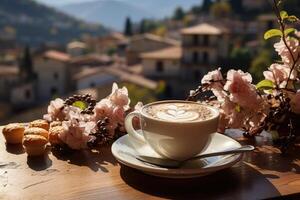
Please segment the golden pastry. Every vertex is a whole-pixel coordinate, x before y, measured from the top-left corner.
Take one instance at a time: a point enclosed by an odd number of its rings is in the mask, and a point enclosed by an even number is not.
[[[54,121],[50,123],[50,128],[53,127],[57,126],[61,126],[62,124],[62,122],[60,121]]]
[[[37,127],[42,128],[48,131],[49,129],[49,124],[46,120],[40,119],[36,120],[35,120],[31,122],[30,121],[29,127]]]
[[[25,135],[39,135],[44,137],[48,140],[49,135],[48,131],[42,128],[36,127],[33,127],[25,129],[24,134]]]
[[[52,144],[60,144],[61,142],[61,140],[59,138],[59,134],[63,134],[64,132],[64,128],[61,126],[53,126],[55,127],[51,127],[49,130],[49,142]]]
[[[5,138],[7,143],[12,144],[17,144],[22,143],[22,140],[24,135],[24,131],[25,129],[23,124],[17,123],[12,123],[7,125],[3,128],[2,132]]]
[[[26,153],[27,151],[28,156],[37,156],[42,155],[45,153],[46,145],[48,142],[48,140],[44,137],[40,135],[25,135],[24,137],[23,144],[25,148]]]

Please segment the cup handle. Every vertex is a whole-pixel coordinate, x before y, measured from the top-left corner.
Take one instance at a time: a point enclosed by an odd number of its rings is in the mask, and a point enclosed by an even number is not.
[[[133,128],[132,121],[134,117],[138,117],[140,120],[140,113],[136,111],[134,111],[130,113],[126,116],[125,121],[125,128],[128,134],[132,137],[144,143],[146,143],[145,138],[140,134]]]

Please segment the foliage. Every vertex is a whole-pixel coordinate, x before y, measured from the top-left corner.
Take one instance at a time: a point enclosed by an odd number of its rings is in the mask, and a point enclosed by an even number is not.
[[[253,59],[251,63],[251,65],[249,71],[254,77],[255,80],[261,80],[263,77],[263,71],[265,71],[267,67],[265,66],[270,66],[272,62],[272,58],[271,54],[269,50],[262,50],[258,55],[258,56]]]
[[[156,35],[161,36],[162,36],[162,37],[166,35],[167,31],[167,30],[166,26],[162,25],[160,25],[160,26],[156,28],[156,31],[155,29],[153,33]]]
[[[224,1],[220,1],[222,2],[217,2],[213,4],[210,8],[210,11],[211,15],[217,18],[221,18],[228,17],[231,13],[231,8],[230,4]]]
[[[249,66],[251,59],[251,55],[249,49],[245,47],[234,47],[231,52],[229,58],[230,56],[230,64],[233,66],[237,67],[244,70],[245,66]]]
[[[175,20],[182,20],[184,18],[185,14],[182,8],[181,7],[177,7],[175,10],[172,18]]]
[[[131,36],[133,34],[132,27],[132,23],[130,17],[127,17],[125,23],[124,31],[124,35],[129,36]]]
[[[155,91],[139,86],[138,85],[126,82],[125,82],[121,84],[121,86],[125,86],[128,89],[129,97],[131,101],[131,103],[129,104],[134,105],[138,103],[138,102],[142,102],[145,104],[150,103],[156,101],[156,95]]]
[[[204,0],[202,6],[201,7],[201,11],[206,12],[206,13],[209,12],[212,5],[212,1],[210,0]]]

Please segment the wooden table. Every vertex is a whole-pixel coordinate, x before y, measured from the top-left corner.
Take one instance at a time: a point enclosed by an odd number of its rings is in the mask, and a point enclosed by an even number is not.
[[[21,146],[6,146],[1,133],[0,140],[0,199],[39,199],[127,199],[172,199],[176,198],[187,199],[260,199],[287,195],[291,198],[300,198],[297,193],[300,193],[300,145],[296,145],[293,149],[291,154],[284,157],[280,155],[279,150],[267,145],[263,142],[252,141],[246,140],[241,142],[258,145],[260,146],[255,151],[244,156],[243,161],[230,168],[205,177],[182,180],[174,180],[149,176],[138,171],[119,164],[117,162],[112,155],[109,146],[105,147],[93,152],[87,151],[75,152],[71,154],[63,154],[56,152],[50,152],[45,158],[35,159],[29,159]]]

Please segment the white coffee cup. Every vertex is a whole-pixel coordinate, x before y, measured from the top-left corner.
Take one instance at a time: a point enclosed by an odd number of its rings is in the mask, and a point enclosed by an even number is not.
[[[132,138],[149,144],[152,149],[159,154],[164,157],[180,161],[188,159],[202,152],[206,148],[209,143],[211,138],[211,134],[216,132],[218,126],[219,112],[216,108],[195,102],[172,100],[160,101],[148,104],[142,107],[141,111],[135,111],[127,115],[125,122],[125,127],[128,133]],[[146,110],[151,106],[158,104],[179,104],[193,104],[200,105],[206,108],[210,111],[211,115],[208,119],[189,121],[159,119],[147,114]],[[143,135],[140,134],[133,128],[132,119],[137,116],[140,120],[140,124]]]

